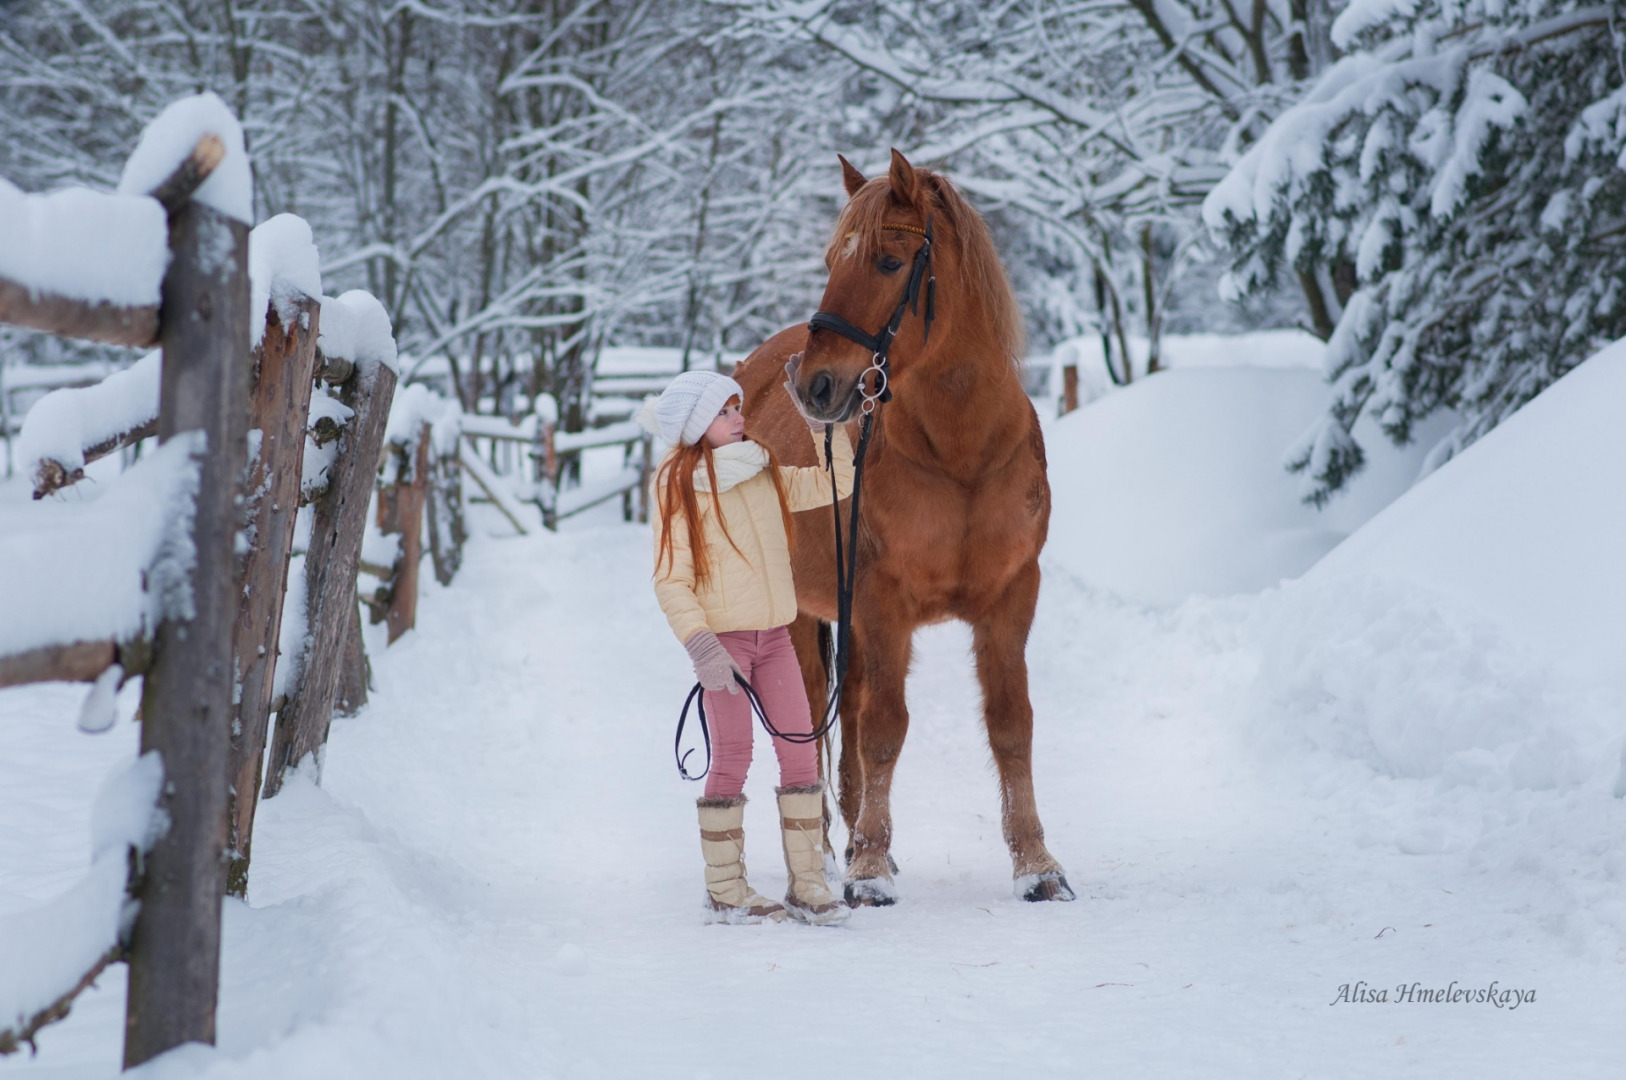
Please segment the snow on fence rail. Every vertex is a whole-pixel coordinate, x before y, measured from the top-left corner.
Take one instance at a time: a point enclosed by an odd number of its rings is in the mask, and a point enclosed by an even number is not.
[[[56,203],[0,186],[0,215],[21,205],[25,241],[0,254],[0,319],[69,336],[162,347],[96,385],[52,391],[30,409],[15,447],[40,500],[0,522],[0,687],[54,679],[93,682],[79,725],[89,732],[112,726],[114,692],[123,680],[142,674],[142,758],[111,785],[97,809],[91,873],[56,904],[0,921],[0,939],[31,942],[0,977],[0,1055],[14,1051],[55,1020],[108,962],[130,963],[125,1063],[133,1066],[185,1041],[213,1042],[222,894],[245,895],[256,800],[275,794],[289,768],[323,748],[335,705],[353,709],[366,695],[357,584],[369,504],[387,443],[393,461],[379,509],[402,532],[401,555],[390,568],[391,641],[411,623],[420,525],[406,505],[422,510],[432,429],[420,394],[399,432],[386,433],[397,377],[389,318],[375,299],[361,292],[323,298],[315,248],[306,223],[284,214],[248,232],[247,163],[235,119],[212,94],[173,104],[143,135],[116,197],[68,199],[100,214],[76,220]],[[449,581],[462,540],[459,481],[441,475],[430,503],[437,577]],[[82,479],[86,462],[155,435],[161,442],[87,502],[43,498]],[[313,524],[300,578],[289,581],[296,513]],[[269,774],[260,775],[268,733],[272,744]],[[442,435],[436,460],[456,462]],[[149,185],[153,197],[128,194],[131,185]],[[100,238],[82,229],[85,219],[106,231]]]

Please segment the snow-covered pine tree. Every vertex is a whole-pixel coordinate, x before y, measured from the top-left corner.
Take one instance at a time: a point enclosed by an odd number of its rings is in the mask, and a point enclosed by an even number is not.
[[[1421,418],[1453,409],[1458,421],[1426,458],[1431,469],[1477,439],[1609,340],[1626,335],[1626,59],[1626,7],[1559,0],[1355,0],[1333,24],[1333,42],[1349,51],[1296,106],[1281,115],[1204,203],[1205,221],[1233,259],[1225,284],[1233,296],[1267,291],[1286,270],[1327,279],[1340,306],[1326,358],[1334,395],[1329,412],[1288,454],[1287,467],[1302,474],[1304,498],[1320,505],[1363,466],[1364,452],[1351,433],[1358,418],[1369,415],[1398,444],[1409,442]],[[1355,272],[1336,281],[1325,268],[1340,264]]]

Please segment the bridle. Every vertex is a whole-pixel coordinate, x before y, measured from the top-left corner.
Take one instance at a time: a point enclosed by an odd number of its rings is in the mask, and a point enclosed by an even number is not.
[[[873,336],[832,312],[819,310],[809,319],[809,331],[826,328],[872,351],[872,364],[859,376],[859,391],[862,395],[860,433],[854,453],[854,471],[847,539],[844,545],[838,492],[833,465],[833,424],[825,424],[825,466],[831,477],[838,593],[837,632],[833,662],[835,677],[821,722],[808,733],[783,733],[772,724],[751,682],[736,673],[735,678],[747,696],[752,710],[770,736],[794,743],[812,743],[825,737],[837,719],[851,652],[852,603],[856,576],[859,506],[865,458],[878,405],[891,401],[888,352],[907,310],[919,314],[922,289],[925,294],[923,343],[927,342],[935,313],[935,276],[931,271],[933,224],[929,215],[924,228],[906,224],[882,224],[881,229],[914,233],[924,238],[915,255],[904,292],[888,323]],[[673,746],[680,774],[684,779],[699,780],[708,775],[711,763],[711,743],[701,684],[695,683],[680,714]],[[696,705],[706,756],[705,770],[691,775],[685,767],[687,755],[680,747],[691,705]],[[869,373],[876,372],[875,390],[868,389]]]
[[[873,360],[858,381],[863,397],[862,410],[867,418],[878,403],[890,402],[889,351],[906,310],[918,314],[922,286],[925,292],[923,343],[929,341],[930,328],[935,317],[935,276],[931,271],[931,258],[934,236],[932,217],[928,216],[924,228],[901,223],[881,225],[882,230],[911,232],[923,237],[923,242],[914,257],[904,292],[888,323],[873,336],[833,312],[822,310],[816,311],[808,323],[809,331],[828,329],[871,351]],[[872,370],[877,376],[874,393],[867,388],[867,377]]]

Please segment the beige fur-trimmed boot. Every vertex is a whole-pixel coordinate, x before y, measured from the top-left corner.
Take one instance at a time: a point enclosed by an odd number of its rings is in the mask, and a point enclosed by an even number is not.
[[[766,919],[781,921],[787,916],[782,906],[756,893],[746,881],[743,853],[744,842],[743,815],[746,798],[742,795],[731,798],[714,799],[700,798],[697,802],[707,893],[705,907],[707,923],[746,924],[758,923]]]
[[[823,784],[819,783],[803,787],[780,788],[777,792],[782,824],[782,833],[789,885],[785,899],[785,909],[796,919],[818,925],[827,925],[845,921],[851,913],[847,905],[828,890],[823,853]]]

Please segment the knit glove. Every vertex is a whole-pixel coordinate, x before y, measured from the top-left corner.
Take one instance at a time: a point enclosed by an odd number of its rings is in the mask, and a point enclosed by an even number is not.
[[[739,687],[734,676],[744,674],[722,644],[715,633],[709,630],[699,630],[685,640],[684,645],[691,658],[697,678],[704,690],[713,692],[725,689],[732,694],[739,694]]]
[[[826,426],[826,422],[809,418],[802,410],[801,400],[796,392],[795,387],[799,372],[799,368],[803,358],[803,353],[798,352],[790,357],[784,365],[786,381],[782,384],[805,423],[814,431],[823,431]]]

